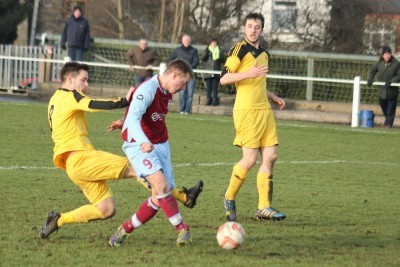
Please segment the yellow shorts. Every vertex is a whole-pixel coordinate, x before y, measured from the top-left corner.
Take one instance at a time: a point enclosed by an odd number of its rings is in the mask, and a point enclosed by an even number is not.
[[[253,148],[259,148],[273,146],[278,145],[278,140],[275,120],[273,114],[272,109],[257,109],[253,110],[233,110],[234,125],[236,130],[236,136],[234,140],[233,144],[240,147]]]
[[[99,150],[93,150],[89,151],[77,151],[69,156],[66,162],[66,172],[71,181],[80,187],[90,203],[95,204],[112,196],[112,192],[111,189],[107,183],[107,180],[112,180],[121,179],[127,167],[129,162],[127,158]]]

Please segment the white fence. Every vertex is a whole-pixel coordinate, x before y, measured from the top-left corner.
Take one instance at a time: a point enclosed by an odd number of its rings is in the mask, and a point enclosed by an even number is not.
[[[52,81],[59,81],[59,73],[62,67],[65,62],[60,49],[51,49],[48,47],[24,47],[0,46],[0,90],[7,93],[26,92],[27,87],[34,90],[36,82],[41,82],[41,80]],[[268,79],[273,79],[285,81],[306,81],[307,83],[318,82],[322,82],[346,85],[352,85],[353,91],[352,90],[353,99],[352,120],[351,127],[359,127],[359,122],[358,118],[360,105],[361,93],[361,85],[366,85],[367,82],[361,80],[360,76],[356,76],[353,80],[345,79],[320,78],[316,77],[302,77],[296,76],[268,74]],[[84,62],[94,68],[98,67],[110,70],[112,69],[129,70],[130,66],[126,64],[116,64],[93,62]],[[206,73],[210,73],[219,74],[219,71],[195,69],[194,72],[199,74]],[[165,69],[165,63],[161,63],[161,65],[152,69],[161,72]],[[374,85],[385,85],[381,82],[374,82]],[[144,69],[146,67],[138,66],[132,67]],[[392,86],[400,86],[400,83],[397,83]],[[46,75],[49,77],[40,77]],[[43,69],[49,68],[48,71]]]
[[[40,68],[46,68],[44,59],[53,59],[57,60],[62,58],[61,48],[47,46],[24,46],[4,45],[0,45],[0,92],[13,93],[25,93],[27,88],[32,89],[36,89],[36,84],[41,77]],[[47,70],[47,73],[42,73],[42,75],[46,75],[48,79],[52,81],[57,80],[63,62],[62,61],[58,63],[49,65],[52,68]]]

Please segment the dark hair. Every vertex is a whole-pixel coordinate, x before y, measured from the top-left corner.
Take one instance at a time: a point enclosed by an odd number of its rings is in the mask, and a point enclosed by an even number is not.
[[[60,73],[61,77],[61,81],[64,82],[69,74],[71,74],[75,76],[78,75],[79,71],[82,70],[86,71],[87,72],[89,71],[89,67],[87,64],[83,64],[73,61],[72,62],[68,62],[64,64],[63,68],[62,68]]]
[[[73,8],[73,12],[77,11],[75,10],[80,10],[81,14],[82,13],[82,9],[81,6],[78,5]]]
[[[245,18],[243,22],[243,26],[245,26],[248,19],[249,20],[257,20],[257,19],[261,21],[262,29],[264,28],[264,24],[265,20],[262,14],[260,13],[251,13],[249,14],[245,17]]]
[[[194,78],[194,74],[192,69],[190,65],[186,60],[179,58],[177,58],[169,63],[165,72],[168,73],[170,73],[176,70],[182,72],[183,74],[187,74],[190,75],[191,80],[192,79]]]
[[[219,45],[217,38],[212,38],[208,41],[208,45],[209,45],[213,42],[216,42],[218,46],[218,43]]]

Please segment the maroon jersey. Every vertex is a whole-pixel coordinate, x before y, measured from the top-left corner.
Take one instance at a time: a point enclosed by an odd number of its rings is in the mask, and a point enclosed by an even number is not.
[[[127,142],[137,142],[141,144],[148,141],[154,144],[166,142],[168,139],[168,131],[166,125],[165,118],[168,111],[168,105],[172,99],[172,94],[161,88],[158,80],[158,76],[153,76],[153,77],[135,88],[131,98],[130,105],[125,112],[124,123],[122,129],[122,139]]]

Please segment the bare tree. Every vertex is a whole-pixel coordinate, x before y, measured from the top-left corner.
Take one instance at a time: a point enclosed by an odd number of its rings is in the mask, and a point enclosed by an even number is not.
[[[159,23],[160,27],[159,31],[158,40],[160,43],[163,39],[164,25],[165,9],[165,0],[161,0],[161,4],[160,19]]]
[[[237,32],[241,25],[241,21],[243,14],[243,7],[250,1],[246,0],[228,0],[224,1],[216,0],[198,0],[194,1],[190,1],[189,14],[189,23],[191,31],[195,32],[197,37],[195,37],[196,41],[203,42],[212,37],[216,37],[222,41],[231,41],[232,38],[237,37]]]
[[[177,43],[182,31],[184,19],[186,3],[188,1],[184,0],[174,0],[175,11],[173,27],[171,37],[171,42],[173,43]]]
[[[125,35],[125,30],[122,9],[123,11],[122,0],[112,1],[114,0],[106,0],[104,1],[98,1],[97,0],[95,4],[94,1],[89,2],[91,11],[93,14],[97,14],[91,21],[91,26],[93,30],[102,36],[107,36],[122,39],[124,39]]]
[[[331,51],[343,53],[363,53],[363,39],[364,19],[367,13],[371,12],[371,0],[354,0],[350,1],[346,0],[332,0],[332,5],[330,14],[331,20],[328,30],[331,42],[328,45]]]
[[[329,12],[331,4],[331,0],[319,0],[321,1],[307,2],[301,2],[300,7],[300,13],[297,18],[296,25],[296,34],[302,41],[306,43],[306,47],[314,49],[317,47],[324,47],[329,41],[329,35],[327,31],[329,27],[330,20],[329,16]]]

